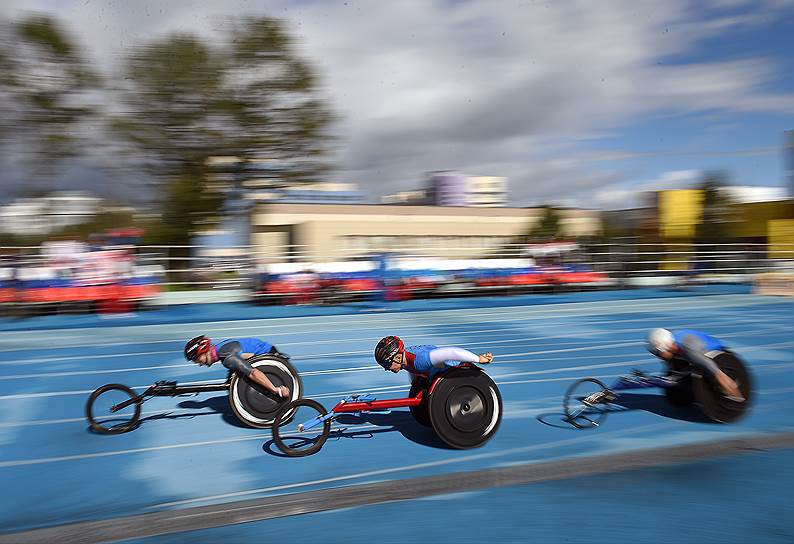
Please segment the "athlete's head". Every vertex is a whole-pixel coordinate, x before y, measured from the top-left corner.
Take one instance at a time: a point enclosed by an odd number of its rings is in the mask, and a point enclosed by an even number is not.
[[[387,371],[398,372],[403,368],[404,356],[404,343],[399,337],[393,336],[388,336],[381,339],[376,346],[374,352],[375,361]]]
[[[191,338],[184,347],[184,354],[186,359],[197,363],[200,365],[206,365],[208,366],[212,364],[211,347],[212,347],[210,339],[204,335]]]
[[[649,351],[655,355],[665,358],[669,358],[669,354],[674,350],[675,344],[674,336],[669,330],[661,328],[655,328],[649,332],[647,340],[647,346]]]

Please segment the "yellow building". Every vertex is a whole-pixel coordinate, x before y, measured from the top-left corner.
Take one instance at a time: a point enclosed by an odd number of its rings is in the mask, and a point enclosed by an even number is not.
[[[769,257],[775,259],[794,260],[794,219],[780,219],[768,221],[768,229]]]
[[[695,189],[682,189],[678,190],[667,190],[658,192],[658,212],[660,236],[667,244],[660,268],[666,270],[689,270],[693,248],[692,243],[696,233],[697,226],[701,221],[703,214],[703,192]]]
[[[701,220],[703,213],[703,192],[695,189],[682,189],[678,190],[672,190],[658,191],[658,206],[660,233],[664,240],[675,240],[690,241],[695,237],[696,227]]]
[[[794,219],[794,206],[789,200],[758,202],[738,204],[732,206],[731,218],[732,222],[730,231],[731,237],[739,240],[756,241],[762,243],[766,241],[769,234],[769,223],[775,220]]]

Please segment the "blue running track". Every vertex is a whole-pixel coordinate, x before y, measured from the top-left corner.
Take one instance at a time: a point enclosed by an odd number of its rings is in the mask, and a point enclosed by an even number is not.
[[[794,432],[794,334],[794,300],[751,295],[742,288],[707,288],[686,293],[643,290],[539,296],[404,302],[375,313],[365,305],[336,308],[264,308],[242,305],[206,305],[154,311],[131,317],[57,316],[0,322],[0,535],[44,527],[335,487],[725,439],[729,437]],[[794,478],[790,449],[693,463],[377,505],[149,538],[139,542],[236,542],[269,541],[345,542],[362,539],[392,542],[418,539],[442,542],[487,539],[502,542],[624,541],[794,542],[790,508]],[[216,338],[254,335],[268,340],[289,354],[303,377],[306,395],[330,406],[347,393],[370,391],[382,399],[407,393],[407,376],[385,373],[372,362],[371,350],[381,335],[398,334],[410,342],[465,346],[475,352],[493,350],[496,362],[487,369],[504,395],[504,420],[495,438],[481,449],[452,451],[403,411],[368,416],[309,458],[285,458],[277,454],[267,432],[239,425],[222,394],[153,399],[144,404],[144,419],[138,430],[118,436],[100,436],[87,431],[83,406],[92,389],[112,381],[142,388],[161,378],[187,382],[225,378],[223,368],[202,369],[181,359],[183,341],[201,332]],[[655,326],[699,328],[722,339],[749,362],[756,382],[757,399],[749,415],[734,425],[709,424],[695,410],[672,408],[655,389],[632,394],[632,409],[612,414],[599,430],[574,430],[560,418],[560,398],[571,381],[589,375],[608,380],[635,367],[654,372],[661,366],[643,350],[646,330]]]

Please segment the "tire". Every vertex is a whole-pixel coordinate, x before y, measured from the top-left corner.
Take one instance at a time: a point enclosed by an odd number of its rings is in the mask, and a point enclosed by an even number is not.
[[[231,379],[229,387],[229,400],[233,411],[240,421],[253,428],[266,428],[272,426],[276,414],[281,407],[288,402],[297,400],[302,397],[302,382],[297,371],[286,359],[269,354],[264,354],[247,360],[251,365],[265,374],[275,386],[286,385],[290,390],[291,394],[289,399],[281,399],[250,380],[235,373]]]
[[[729,423],[737,420],[743,416],[752,402],[753,388],[752,378],[746,366],[739,357],[732,353],[725,351],[713,358],[718,367],[735,381],[746,401],[740,403],[727,399],[713,379],[698,374],[693,376],[693,389],[695,399],[700,405],[705,416],[713,421],[721,423]]]
[[[417,379],[412,383],[409,394],[409,397],[415,397],[420,391],[425,390],[425,393],[422,402],[417,406],[410,406],[409,408],[410,412],[416,421],[420,424],[427,427],[432,427],[429,411],[429,404],[427,391],[429,384],[427,380],[423,379]]]
[[[102,434],[118,434],[130,431],[137,427],[140,419],[142,402],[137,400],[113,417],[109,407],[128,400],[137,398],[137,394],[130,388],[121,384],[107,384],[97,389],[90,395],[86,405],[86,416],[92,430]]]
[[[676,385],[664,388],[665,397],[671,405],[679,407],[684,407],[688,406],[694,402],[693,386],[691,376],[687,376],[680,379]]]
[[[458,449],[469,449],[481,446],[494,436],[500,425],[503,409],[501,394],[492,379],[477,367],[476,368],[452,369],[444,373],[438,380],[428,400],[429,413],[432,426],[439,438],[450,447]]]
[[[601,403],[585,405],[581,401],[591,395],[600,391],[607,391],[607,387],[600,381],[594,378],[584,378],[576,381],[567,389],[563,400],[563,410],[567,421],[576,428],[583,429],[595,427],[599,427],[606,418],[607,414],[606,403],[602,404]]]
[[[317,431],[312,430],[304,431],[298,430],[297,425],[314,417],[327,415],[327,410],[318,402],[311,399],[301,399],[284,404],[276,414],[272,428],[272,436],[273,442],[280,451],[290,457],[304,457],[318,452],[322,447],[330,434],[331,424],[330,419],[323,422],[321,430]],[[302,437],[303,441],[296,444],[287,441],[293,440],[296,434]],[[294,422],[293,418],[296,413],[301,421]],[[307,447],[300,447],[308,443],[312,444]],[[314,431],[320,434],[313,435]]]

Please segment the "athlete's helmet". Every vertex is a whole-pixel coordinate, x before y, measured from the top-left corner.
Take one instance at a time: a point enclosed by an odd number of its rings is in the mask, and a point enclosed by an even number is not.
[[[391,366],[392,360],[396,355],[404,350],[404,343],[399,337],[393,336],[388,336],[381,339],[376,346],[374,352],[374,356],[377,363],[386,369],[387,369]]]
[[[211,344],[209,337],[203,336],[198,336],[188,341],[185,346],[184,351],[185,358],[190,361],[195,361],[199,355],[206,353],[209,351]]]
[[[650,331],[647,338],[648,348],[649,351],[654,354],[658,354],[670,350],[675,343],[673,334],[669,330],[661,328],[657,328]]]

